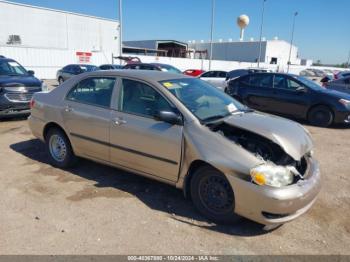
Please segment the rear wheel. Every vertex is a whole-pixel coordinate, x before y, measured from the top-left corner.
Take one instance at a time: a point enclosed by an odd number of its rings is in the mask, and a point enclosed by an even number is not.
[[[234,213],[235,202],[233,191],[225,176],[217,170],[208,166],[204,166],[195,171],[191,180],[191,194],[192,200],[199,212],[209,219],[220,224],[226,224],[235,222],[240,217]]]
[[[328,107],[324,106],[319,106],[312,108],[308,114],[308,119],[309,123],[313,125],[322,127],[326,127],[330,126],[333,122],[334,117],[332,112]]]
[[[51,128],[48,132],[46,136],[46,146],[48,154],[50,159],[50,163],[54,166],[61,168],[66,168],[70,167],[75,163],[76,159],[70,143],[67,137],[61,129],[55,128]]]

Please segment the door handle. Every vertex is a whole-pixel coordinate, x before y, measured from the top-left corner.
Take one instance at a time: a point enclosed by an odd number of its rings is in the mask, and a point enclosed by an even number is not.
[[[69,106],[66,106],[64,110],[66,111],[64,112],[72,112],[73,110],[73,108]]]
[[[122,118],[118,117],[113,120],[115,125],[118,125],[119,126],[127,123],[127,121],[126,121]]]

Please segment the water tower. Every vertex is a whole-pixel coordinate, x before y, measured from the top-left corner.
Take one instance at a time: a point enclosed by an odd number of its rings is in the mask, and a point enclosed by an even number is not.
[[[237,24],[240,28],[241,32],[240,30],[240,41],[243,41],[244,39],[244,31],[245,29],[249,24],[250,19],[249,18],[247,15],[243,14],[244,15],[240,15],[237,19]]]

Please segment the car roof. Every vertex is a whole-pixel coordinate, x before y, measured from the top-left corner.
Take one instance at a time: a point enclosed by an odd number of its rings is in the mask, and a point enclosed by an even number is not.
[[[253,73],[249,73],[251,74],[242,75],[236,79],[241,78],[253,75],[278,75],[289,76],[294,78],[303,77],[295,74],[287,73],[268,72],[255,72]]]
[[[8,58],[4,57],[0,57],[0,61],[11,62],[17,62],[15,60]]]
[[[148,63],[133,62],[128,64],[124,65],[126,66],[133,65],[153,65],[153,66],[156,64]]]
[[[151,65],[160,66],[165,66],[163,65],[168,66],[172,66],[172,65],[161,63],[150,63]]]
[[[167,80],[173,79],[172,80],[176,79],[191,78],[190,76],[182,75],[183,74],[170,73],[161,71],[149,70],[133,70],[126,69],[122,70],[113,70],[97,71],[86,73],[84,73],[88,75],[90,74],[96,76],[96,75],[101,76],[114,76],[125,77],[136,78],[147,81],[154,82],[155,82]]]

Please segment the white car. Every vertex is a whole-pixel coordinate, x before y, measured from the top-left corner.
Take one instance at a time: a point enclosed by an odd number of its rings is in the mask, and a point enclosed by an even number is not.
[[[225,71],[207,71],[199,76],[199,78],[207,82],[208,82],[223,91],[224,91],[227,86],[226,80],[227,74],[227,72]]]

